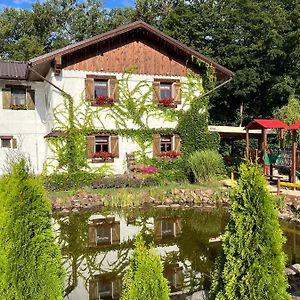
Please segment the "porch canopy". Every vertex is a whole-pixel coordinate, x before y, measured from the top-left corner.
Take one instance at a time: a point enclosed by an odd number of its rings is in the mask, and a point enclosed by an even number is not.
[[[296,176],[297,158],[297,130],[299,130],[300,128],[300,121],[297,121],[297,122],[290,126],[288,129],[292,131],[292,160],[291,175],[291,179],[294,184],[296,181]]]
[[[265,158],[267,153],[267,129],[280,129],[280,147],[283,148],[283,130],[285,129],[289,129],[289,126],[279,120],[275,119],[255,119],[252,121],[245,127],[246,131],[246,157],[248,160],[249,156],[250,147],[249,140],[249,131],[252,130],[256,130],[261,129],[262,141],[261,147],[263,155],[263,158]],[[265,159],[263,159],[263,164],[265,168]]]

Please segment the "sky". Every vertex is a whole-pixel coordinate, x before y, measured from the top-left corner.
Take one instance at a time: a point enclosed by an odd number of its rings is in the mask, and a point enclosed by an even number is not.
[[[0,0],[0,10],[4,8],[5,7],[12,7],[20,9],[21,8],[26,9],[30,9],[32,4],[32,3],[37,2],[34,0]],[[128,7],[133,5],[134,1],[135,0],[104,0],[104,7],[108,8],[123,7]]]

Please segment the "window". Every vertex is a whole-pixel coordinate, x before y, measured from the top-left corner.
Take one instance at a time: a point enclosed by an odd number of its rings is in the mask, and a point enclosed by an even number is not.
[[[100,152],[109,152],[109,136],[96,136],[95,139],[95,153]]]
[[[167,98],[172,98],[172,84],[170,83],[160,83],[160,99]]]
[[[175,224],[174,222],[166,221],[162,221],[161,224],[161,235],[162,237],[175,236],[174,231]]]
[[[118,136],[114,135],[107,135],[99,133],[98,135],[94,135],[88,136],[86,138],[87,145],[86,146],[86,152],[87,158],[88,158],[92,159],[91,163],[110,163],[114,162],[114,159],[119,157],[119,141]]]
[[[2,101],[3,109],[24,110],[34,110],[35,108],[35,90],[31,89],[31,87],[29,86],[15,85],[6,85],[2,90]]]
[[[16,106],[25,106],[26,104],[26,92],[25,88],[12,88],[11,91],[11,105]]]
[[[160,139],[160,152],[166,152],[174,150],[172,148],[172,136],[161,136]]]
[[[113,282],[104,280],[100,282],[97,282],[97,286],[99,299],[106,299],[107,296],[109,299],[113,299],[110,297],[113,297]]]
[[[104,246],[106,247],[112,245],[116,245],[120,244],[120,222],[115,221],[115,218],[111,217],[106,217],[108,218],[104,218],[96,219],[92,220],[93,223],[89,224],[88,232],[89,238],[89,246],[92,247],[98,247],[100,248]]]
[[[8,136],[3,136],[1,137],[0,138],[0,147],[3,148],[17,148],[17,146],[16,139],[12,137]]]
[[[180,236],[181,234],[181,228],[182,228],[181,224],[181,220],[179,217],[175,216],[166,216],[162,217],[156,218],[154,220],[154,236],[155,240],[158,240],[166,238],[176,238]]]
[[[95,99],[99,96],[109,96],[109,89],[108,80],[94,80],[94,95]]]
[[[90,101],[91,106],[109,106],[114,105],[114,103],[118,101],[118,82],[115,76],[107,76],[91,75],[87,75],[87,77],[85,80],[85,96],[87,101]]]
[[[11,139],[9,138],[1,138],[1,147],[4,148],[11,148]]]
[[[154,101],[156,101],[157,102],[159,107],[172,108],[176,108],[178,104],[181,104],[181,84],[179,80],[163,79],[155,79],[153,83],[153,95]]]
[[[111,228],[109,227],[105,227],[101,228],[97,228],[96,231],[96,245],[109,244],[111,244]]]

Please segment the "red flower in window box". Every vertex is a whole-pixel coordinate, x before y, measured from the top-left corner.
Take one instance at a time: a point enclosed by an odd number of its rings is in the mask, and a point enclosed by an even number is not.
[[[179,156],[179,153],[175,151],[168,151],[160,153],[159,157],[160,155],[160,157],[171,158],[175,158]]]
[[[96,105],[111,104],[115,101],[111,98],[107,96],[97,96],[95,100],[96,100]]]
[[[98,158],[104,161],[108,160],[113,158],[113,154],[110,152],[100,152],[102,151],[98,152],[94,153],[93,159],[94,158]]]
[[[175,99],[173,98],[169,98],[165,97],[161,99],[160,99],[159,103],[163,106],[166,107],[174,107],[176,106],[175,101]]]

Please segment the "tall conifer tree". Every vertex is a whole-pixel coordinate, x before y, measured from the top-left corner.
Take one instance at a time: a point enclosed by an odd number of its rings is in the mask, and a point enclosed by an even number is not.
[[[230,211],[230,220],[225,233],[223,244],[223,253],[218,262],[210,294],[210,299],[223,300],[275,300],[290,299],[287,289],[287,280],[285,274],[285,256],[282,250],[282,245],[284,240],[278,219],[278,214],[273,196],[270,193],[267,187],[265,179],[260,166],[252,163],[248,163],[241,166],[240,170],[241,174],[237,187],[232,197],[232,203]]]
[[[53,299],[58,300],[63,300],[64,278],[64,271],[60,251],[54,240],[54,234],[51,223],[50,205],[41,182],[34,176],[30,172],[23,158],[13,164],[9,173],[0,179],[0,300],[22,300],[26,299],[37,300]]]

